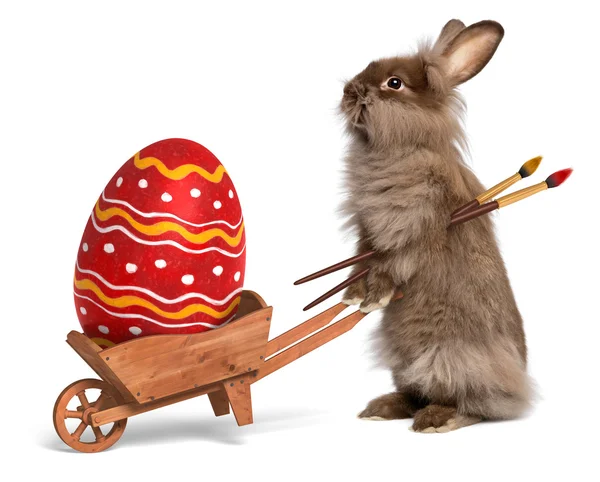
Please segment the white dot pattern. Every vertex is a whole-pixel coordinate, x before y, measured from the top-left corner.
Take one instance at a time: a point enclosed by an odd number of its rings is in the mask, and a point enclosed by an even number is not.
[[[114,252],[115,250],[114,245],[111,243],[106,243],[104,246],[104,251],[109,254]]]
[[[142,330],[138,327],[133,326],[129,328],[130,333],[137,336],[137,335],[141,334]]]
[[[172,197],[169,193],[166,192],[161,195],[161,200],[164,202],[171,202],[173,198]]]
[[[129,273],[134,273],[136,272],[138,268],[137,265],[136,265],[132,263],[127,263],[126,266],[126,271]]]
[[[241,274],[239,271],[237,272],[236,272],[234,276],[234,279],[237,283],[240,280]]]
[[[201,194],[200,190],[196,188],[194,188],[190,190],[190,193],[191,197],[196,198],[198,198]]]
[[[123,178],[121,177],[119,177],[116,182],[116,186],[119,187],[121,186],[123,182]]]
[[[82,315],[86,315],[87,313],[87,311],[85,307],[80,307],[80,309],[79,310]]]
[[[213,204],[214,208],[216,209],[220,209],[222,207],[222,203],[219,201],[215,201]]]
[[[148,183],[147,180],[143,179],[140,179],[138,183],[138,186],[143,189],[148,187]]]
[[[159,259],[154,262],[156,263],[154,263],[157,268],[162,269],[166,267],[167,265],[166,261],[162,259]]]
[[[213,272],[216,276],[220,276],[223,272],[223,267],[221,266],[216,266],[213,268]]]
[[[84,252],[88,252],[89,247],[87,243],[83,243],[82,248]]]
[[[190,274],[186,274],[188,275],[184,275],[181,279],[182,283],[189,286],[190,285],[194,282],[194,276]]]
[[[98,328],[99,331],[104,334],[108,334],[109,332],[109,328],[103,325],[99,325]]]

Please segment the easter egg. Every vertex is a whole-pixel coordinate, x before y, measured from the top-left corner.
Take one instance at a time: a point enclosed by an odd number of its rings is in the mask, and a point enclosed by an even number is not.
[[[139,151],[118,170],[102,192],[93,209],[82,236],[75,267],[74,296],[78,318],[84,333],[103,348],[137,337],[160,334],[190,334],[215,329],[228,323],[234,318],[240,301],[245,269],[245,228],[240,204],[232,180],[222,164],[210,151],[198,143],[184,139],[167,139],[155,143]]]

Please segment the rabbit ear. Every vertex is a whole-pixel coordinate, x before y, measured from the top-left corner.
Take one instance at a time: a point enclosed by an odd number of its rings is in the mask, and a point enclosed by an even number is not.
[[[468,80],[481,71],[493,56],[504,34],[504,29],[498,22],[486,20],[476,23],[462,30],[447,46],[442,55],[447,58],[446,74],[453,85],[458,85]]]
[[[434,45],[433,49],[438,52],[442,54],[448,45],[460,32],[466,28],[463,22],[457,19],[453,19],[446,23],[446,24],[441,31],[439,36]]]

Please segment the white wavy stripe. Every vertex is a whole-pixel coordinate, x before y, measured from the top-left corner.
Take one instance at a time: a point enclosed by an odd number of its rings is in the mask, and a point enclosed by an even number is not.
[[[109,199],[105,197],[104,190],[101,195],[102,198],[106,203],[119,204],[127,207],[141,216],[147,218],[166,217],[174,219],[194,227],[203,227],[216,224],[226,224],[229,228],[234,229],[238,228],[241,224],[243,220],[243,215],[237,223],[238,224],[233,225],[223,220],[217,220],[205,223],[196,224],[185,220],[173,214],[161,212],[151,212],[149,213],[140,211],[130,204],[124,201],[115,199]]]
[[[225,304],[231,300],[236,295],[240,293],[243,289],[241,287],[233,291],[222,300],[215,300],[201,293],[191,292],[174,299],[165,298],[145,288],[133,286],[114,285],[108,281],[97,272],[87,269],[81,269],[77,260],[76,267],[79,272],[92,275],[101,281],[103,284],[116,291],[120,291],[129,290],[141,292],[165,304],[174,304],[192,298],[199,298],[210,304],[220,306]]]
[[[203,322],[175,324],[166,324],[143,315],[124,313],[118,313],[112,312],[87,296],[80,295],[74,291],[74,295],[78,297],[89,301],[100,308],[107,313],[118,318],[137,319],[143,319],[152,323],[168,328],[182,328],[201,325],[213,329],[222,327],[229,323],[235,316],[234,315],[220,325],[215,325]]]
[[[158,245],[171,245],[185,252],[193,254],[200,254],[212,251],[216,251],[226,256],[237,258],[244,252],[246,246],[245,244],[239,253],[232,253],[216,247],[211,247],[198,250],[189,249],[178,243],[172,240],[148,241],[140,239],[123,227],[119,225],[114,225],[104,228],[99,227],[96,223],[94,214],[92,214],[91,219],[96,230],[101,233],[108,233],[117,230],[122,232],[137,243],[151,246]]]

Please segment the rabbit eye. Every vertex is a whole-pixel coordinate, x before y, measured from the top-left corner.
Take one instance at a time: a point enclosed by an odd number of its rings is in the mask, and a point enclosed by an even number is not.
[[[399,90],[402,86],[403,84],[401,79],[397,77],[392,77],[388,79],[387,83],[387,87],[388,87],[395,90]]]

